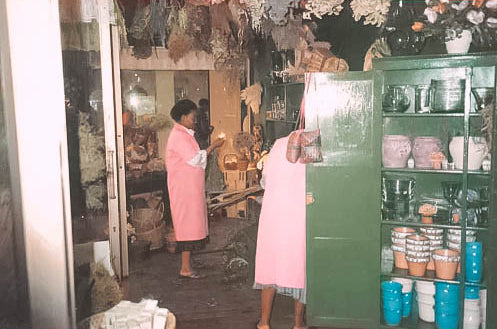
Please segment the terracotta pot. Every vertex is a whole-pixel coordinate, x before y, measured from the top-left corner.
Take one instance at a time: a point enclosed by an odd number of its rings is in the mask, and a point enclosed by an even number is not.
[[[397,268],[404,269],[408,269],[408,265],[406,260],[406,256],[405,252],[394,251],[394,266]]]
[[[440,249],[435,251],[434,251],[432,256],[435,263],[436,276],[441,279],[450,280],[454,279],[455,277],[460,257],[458,252],[453,250],[447,249]]]
[[[414,234],[416,235],[410,235],[406,237],[406,243],[407,243],[415,245],[430,245],[430,241],[426,236],[418,234]]]
[[[428,261],[429,263],[429,258],[427,259],[421,259],[406,257],[408,268],[409,274],[413,276],[424,276],[426,269]]]
[[[413,144],[412,151],[415,162],[415,167],[423,169],[431,169],[432,167],[431,154],[435,152],[440,152],[442,148],[442,144],[439,138],[433,137],[415,137]]]
[[[421,221],[422,223],[427,224],[433,224],[433,217],[431,216],[422,216]]]
[[[487,156],[489,151],[486,141],[484,137],[469,137],[468,142],[468,170],[479,170],[482,164],[483,159]],[[463,169],[463,160],[464,136],[458,136],[452,138],[449,145],[449,150],[454,162],[456,169]]]
[[[400,239],[405,239],[406,236],[414,234],[416,231],[415,229],[408,227],[396,227],[392,229],[392,237]]]
[[[404,135],[383,135],[382,152],[382,163],[385,168],[405,168],[411,151],[411,143],[408,137]]]

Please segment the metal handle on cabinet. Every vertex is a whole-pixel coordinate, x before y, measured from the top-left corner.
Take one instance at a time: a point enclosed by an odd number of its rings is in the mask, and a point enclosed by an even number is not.
[[[107,180],[109,196],[110,199],[115,199],[116,197],[115,185],[114,176],[115,171],[114,168],[114,151],[110,150],[108,151],[107,152]]]

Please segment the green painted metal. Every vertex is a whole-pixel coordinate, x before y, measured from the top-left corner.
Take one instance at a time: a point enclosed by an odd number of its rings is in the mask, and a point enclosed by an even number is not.
[[[396,276],[411,278],[406,272],[381,273],[380,260],[381,245],[389,245],[390,228],[403,223],[381,221],[381,175],[403,175],[416,178],[416,197],[426,194],[435,197],[442,197],[441,182],[445,180],[460,180],[463,185],[463,195],[467,195],[467,189],[487,185],[492,186],[488,227],[477,227],[478,239],[484,246],[484,278],[480,286],[487,289],[487,329],[497,327],[497,287],[497,191],[497,161],[493,160],[491,172],[469,171],[467,153],[469,136],[480,135],[481,117],[472,111],[475,102],[470,87],[496,87],[497,52],[465,55],[446,55],[385,58],[373,61],[374,72],[322,73],[312,73],[306,96],[306,119],[307,129],[321,128],[324,162],[307,166],[307,192],[313,195],[315,202],[307,206],[307,255],[308,323],[315,326],[358,328],[383,328],[380,304],[380,281]],[[444,171],[411,169],[381,169],[381,142],[383,134],[405,134],[411,136],[440,136],[447,155],[450,138],[457,135],[465,137],[464,170]],[[415,114],[413,100],[405,114],[382,113],[382,96],[385,86],[392,84],[410,85],[408,97],[414,100],[414,86],[418,84],[430,84],[432,79],[446,79],[451,78],[466,79],[464,113]],[[492,159],[497,159],[497,120],[494,120]],[[418,320],[410,318],[403,321],[402,328],[419,328]],[[467,286],[463,272],[455,281]],[[421,280],[438,280],[429,275]],[[439,224],[435,227],[448,228],[448,224]],[[415,228],[423,225],[419,223],[409,223]],[[461,328],[463,306],[461,302]]]
[[[307,165],[307,192],[312,194],[316,202],[307,206],[307,283],[308,295],[307,318],[309,324],[317,326],[328,326],[354,328],[373,328],[379,323],[380,311],[379,302],[379,239],[380,183],[379,132],[376,128],[382,117],[373,113],[373,92],[372,75],[363,73],[335,74],[311,74],[311,80],[306,96],[306,129],[315,129],[320,124],[324,162]]]

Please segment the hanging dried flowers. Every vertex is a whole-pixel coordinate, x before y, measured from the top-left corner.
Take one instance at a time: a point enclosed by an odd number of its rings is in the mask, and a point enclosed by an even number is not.
[[[293,5],[294,1],[290,0],[267,0],[268,5],[271,9],[269,12],[269,18],[277,24],[282,25],[286,24],[287,20],[286,16],[288,12],[288,8]]]
[[[209,41],[211,34],[211,16],[209,12],[209,8],[205,6],[195,6],[187,4],[186,3],[185,8],[188,14],[188,17],[196,17],[196,19],[190,19],[188,23],[189,25],[187,32],[191,35],[192,39],[192,45],[193,49],[210,53],[210,48]]]
[[[260,33],[262,24],[264,18],[268,18],[268,10],[266,7],[266,0],[239,0],[240,3],[245,9],[248,13],[251,20],[251,26],[254,31]]]
[[[311,14],[315,16],[320,19],[324,16],[329,15],[339,15],[343,8],[342,4],[344,0],[308,0],[305,4],[306,11],[304,13],[304,19],[311,19]]]
[[[176,63],[180,59],[186,55],[192,48],[192,41],[191,37],[184,33],[177,32],[173,32],[168,41],[169,57]]]
[[[368,25],[381,26],[385,24],[388,15],[390,4],[390,0],[352,0],[350,4],[353,14],[355,21],[359,21],[364,16],[364,25]]]

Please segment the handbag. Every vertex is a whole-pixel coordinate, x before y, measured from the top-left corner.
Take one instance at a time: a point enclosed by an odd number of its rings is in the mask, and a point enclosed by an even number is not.
[[[299,129],[294,131],[290,134],[287,146],[286,155],[287,160],[291,163],[296,163],[298,160],[301,154],[301,135],[303,131],[302,129]]]

